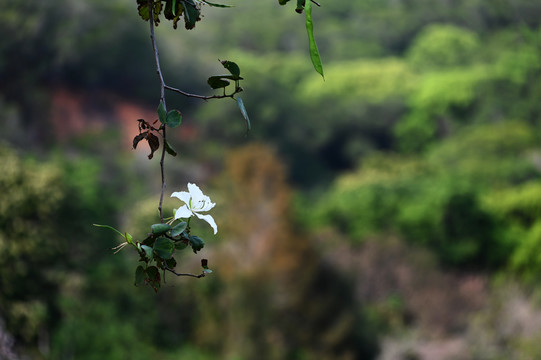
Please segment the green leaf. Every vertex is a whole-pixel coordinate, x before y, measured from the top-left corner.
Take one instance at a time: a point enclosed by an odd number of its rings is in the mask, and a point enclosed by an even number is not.
[[[110,229],[114,231],[118,234],[123,237],[125,237],[125,235],[123,234],[118,230],[111,226],[107,225],[93,224],[93,226],[106,228]]]
[[[143,284],[145,279],[145,268],[144,270],[143,266],[140,265],[136,268],[135,277],[135,286],[138,286]]]
[[[291,0],[278,0],[278,1],[280,5],[284,5]]]
[[[170,269],[174,269],[176,267],[177,263],[174,257],[170,257],[172,258],[166,260],[165,262],[166,266]]]
[[[223,76],[212,76],[208,78],[207,82],[212,89],[216,89],[223,88],[227,87],[230,83],[229,81],[223,79]]]
[[[204,247],[204,242],[200,237],[196,236],[190,236],[189,239],[190,244],[195,254],[196,253]]]
[[[125,235],[126,240],[128,244],[134,245],[133,238],[133,236],[129,233],[126,232]]]
[[[152,259],[153,255],[153,248],[149,246],[145,245],[141,245],[141,247],[145,253],[148,258]]]
[[[138,1],[138,12],[140,16],[143,20],[148,21],[150,17],[149,9],[147,1]]]
[[[166,152],[173,156],[177,156],[177,152],[175,151],[167,140],[165,140],[164,144]]]
[[[159,223],[157,224],[153,224],[151,227],[152,233],[155,235],[161,235],[165,233],[171,229],[171,226],[168,224]]]
[[[237,104],[245,120],[246,124],[247,134],[251,129],[251,123],[244,105],[242,99],[243,98],[238,97],[236,98]]]
[[[164,124],[166,123],[167,119],[167,114],[165,108],[165,107],[162,101],[161,100],[157,110],[160,122]]]
[[[309,41],[310,55],[314,68],[324,79],[323,67],[317,45],[315,41],[313,30],[313,24],[311,12],[311,1],[307,1],[305,5],[306,21],[306,27],[308,34]]]
[[[189,30],[194,28],[196,23],[196,22],[200,20],[200,11],[195,3],[191,0],[185,0],[187,1],[183,1],[185,10],[184,12],[185,28]]]
[[[185,249],[188,245],[185,241],[179,241],[175,242],[175,249],[177,250],[181,250]]]
[[[164,259],[169,259],[172,255],[175,248],[175,245],[173,241],[169,239],[164,237],[159,237],[156,241],[153,248],[155,254]]]
[[[154,266],[153,266],[146,268],[146,272],[148,276],[148,281],[150,286],[151,285],[155,292],[157,292],[160,286],[161,278],[158,268]]]
[[[208,1],[204,0],[202,0],[204,3],[212,7],[228,8],[235,7],[232,5],[228,5],[212,3]]]
[[[220,62],[235,78],[233,78],[233,80],[237,80],[240,79],[240,69],[238,65],[234,62],[226,60]]]
[[[303,10],[305,7],[305,0],[297,0],[297,6],[295,10],[297,13],[301,14]]]
[[[172,228],[171,235],[172,237],[176,237],[180,235],[186,228],[187,227],[187,223],[185,222],[180,222],[180,223],[176,225]]]
[[[174,128],[180,125],[182,121],[182,116],[179,110],[172,110],[167,113],[166,122],[166,123],[169,127]]]

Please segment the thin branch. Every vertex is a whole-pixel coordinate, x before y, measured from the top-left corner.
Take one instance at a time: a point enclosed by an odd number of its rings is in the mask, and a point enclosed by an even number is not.
[[[175,92],[187,97],[195,98],[205,100],[216,99],[229,98],[233,98],[235,94],[236,94],[242,91],[241,87],[236,88],[235,92],[231,94],[204,96],[205,95],[192,94],[173,87],[166,85],[165,84],[164,88],[171,91]]]
[[[165,269],[166,270],[172,273],[177,276],[185,276],[199,278],[205,277],[205,273],[204,272],[198,275],[187,273],[178,273],[174,270],[166,266]]]
[[[154,10],[152,4],[152,0],[148,1],[149,12],[150,34],[153,49],[154,53],[157,73],[159,77],[160,81],[160,100],[163,105],[165,111],[167,111],[166,103],[165,98],[165,84],[163,75],[161,70],[158,51],[155,37],[154,14]],[[163,199],[166,186],[164,168],[165,151],[166,133],[166,125],[161,126],[163,142],[162,147],[162,152],[160,161],[161,177],[161,190],[159,204],[158,208],[160,216],[160,220],[163,224]]]
[[[313,0],[310,1],[319,7],[321,6],[319,3]]]

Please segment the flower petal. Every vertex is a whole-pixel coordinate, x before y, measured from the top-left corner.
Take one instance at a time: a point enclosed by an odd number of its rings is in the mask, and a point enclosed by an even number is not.
[[[174,218],[175,220],[178,219],[183,218],[185,219],[190,217],[194,214],[193,213],[186,205],[183,205],[182,207],[176,210]]]
[[[214,230],[214,234],[216,234],[218,230],[217,231],[217,226],[212,216],[210,215],[203,215],[198,213],[194,213],[197,217],[207,222]]]
[[[197,185],[192,183],[188,183],[188,190],[192,198],[192,200],[194,204],[198,203],[200,200],[204,200],[205,195],[203,193]]]
[[[171,197],[175,197],[187,204],[189,204],[191,196],[191,194],[187,192],[183,191],[179,192],[173,192],[171,196]]]

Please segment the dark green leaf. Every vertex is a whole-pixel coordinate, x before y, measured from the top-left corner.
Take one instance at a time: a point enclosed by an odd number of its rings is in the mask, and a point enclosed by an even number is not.
[[[190,236],[189,239],[190,244],[195,254],[196,253],[204,247],[204,242],[200,237],[196,236]]]
[[[153,251],[152,247],[145,245],[141,245],[141,247],[145,253],[148,258],[152,259],[153,255]]]
[[[143,266],[140,265],[136,268],[135,277],[135,286],[138,286],[143,284],[145,279],[145,268],[144,270]]]
[[[171,235],[172,237],[176,237],[180,235],[186,228],[187,227],[187,223],[185,222],[180,222],[172,228]]]
[[[251,123],[244,105],[242,99],[239,97],[237,97],[236,100],[239,108],[245,120],[246,124],[246,130],[248,133],[251,129]]]
[[[167,118],[167,114],[165,108],[165,107],[162,101],[161,100],[157,110],[160,122],[164,124],[166,123]]]
[[[315,70],[324,78],[322,62],[320,56],[313,32],[313,25],[311,11],[311,1],[307,1],[305,6],[306,20],[306,28],[308,33],[310,53],[310,56]]]
[[[207,82],[212,89],[215,89],[224,88],[230,84],[230,82],[226,80],[223,79],[223,76],[212,76],[208,78]]]
[[[144,133],[142,133],[134,137],[133,142],[133,149],[137,149],[136,148],[139,142],[145,138],[146,138],[147,134],[146,132]]]
[[[295,10],[297,13],[301,14],[303,10],[305,7],[305,0],[297,0],[297,6]],[[309,0],[308,2],[310,2]]]
[[[149,146],[151,150],[151,152],[148,156],[149,159],[152,159],[155,151],[158,150],[159,146],[159,141],[158,137],[153,134],[149,132],[148,134],[148,138],[147,138]]]
[[[195,26],[196,22],[200,20],[200,11],[196,4],[193,1],[189,0],[185,0],[187,1],[183,1],[185,10],[184,12],[185,28],[189,30],[189,29],[193,29]]]
[[[179,110],[172,110],[167,113],[166,122],[166,123],[169,127],[174,128],[180,125],[182,120],[182,116]]]
[[[171,257],[175,247],[175,245],[173,241],[169,239],[164,237],[159,237],[156,241],[153,248],[155,254],[163,259],[168,259]]]
[[[157,224],[153,224],[151,227],[152,233],[155,235],[161,235],[165,233],[171,229],[171,226],[168,224],[159,223]]]
[[[226,60],[222,61],[221,60],[222,65],[234,76],[233,80],[238,80],[240,77],[240,69],[238,65],[234,62]]]
[[[152,266],[148,268],[147,267],[146,272],[148,276],[148,280],[149,285],[151,285],[155,292],[157,292],[160,286],[161,278],[158,268],[154,266]]]
[[[188,246],[187,242],[183,241],[178,241],[176,242],[175,243],[175,249],[179,250],[183,250],[184,249]]]
[[[166,266],[170,269],[174,269],[176,267],[177,263],[174,257],[170,257],[172,258],[166,260],[165,262]]]
[[[284,5],[291,0],[278,0],[278,1],[280,5]]]
[[[166,139],[164,143],[165,149],[169,154],[173,156],[177,156],[177,153],[172,147]]]

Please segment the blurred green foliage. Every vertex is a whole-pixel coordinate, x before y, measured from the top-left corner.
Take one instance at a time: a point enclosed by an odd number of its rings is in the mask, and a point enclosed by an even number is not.
[[[155,104],[157,84],[146,25],[140,23],[133,1],[124,0],[84,2],[64,0],[6,2],[0,16],[0,137],[8,143],[0,149],[0,265],[0,316],[19,345],[31,358],[236,359],[318,359],[375,357],[377,337],[388,322],[406,324],[410,299],[388,293],[382,302],[367,308],[355,296],[356,274],[338,272],[323,256],[330,247],[346,246],[345,258],[363,246],[391,237],[405,241],[407,246],[387,245],[381,250],[390,265],[374,270],[384,274],[405,251],[414,247],[433,252],[446,268],[511,274],[535,286],[541,267],[540,183],[541,69],[541,3],[529,0],[441,0],[324,2],[315,12],[316,34],[326,71],[325,83],[310,67],[302,21],[294,12],[283,11],[276,1],[237,2],[235,9],[207,9],[197,31],[176,33],[161,25],[158,30],[164,71],[171,84],[196,93],[208,91],[205,78],[222,70],[216,59],[232,58],[242,67],[246,92],[242,95],[253,124],[250,139],[276,148],[277,160],[258,147],[236,152],[224,178],[216,180],[225,220],[216,219],[227,235],[215,247],[218,260],[213,275],[198,283],[171,281],[157,297],[131,285],[130,258],[109,253],[119,240],[89,224],[118,222],[134,230],[134,236],[145,236],[157,204],[147,201],[148,186],[153,180],[140,169],[152,166],[113,157],[119,150],[118,132],[105,130],[97,136],[80,137],[53,150],[57,136],[49,121],[50,98],[59,87],[91,97],[103,91],[141,104]],[[172,189],[193,176],[203,178],[221,168],[225,149],[243,143],[244,125],[235,103],[201,104],[171,96],[170,104],[182,109],[186,132],[171,140],[187,170],[173,170],[168,185]],[[300,192],[296,214],[289,213],[285,173]],[[245,249],[259,250],[260,257],[245,256]],[[182,266],[200,266],[181,258]]]

